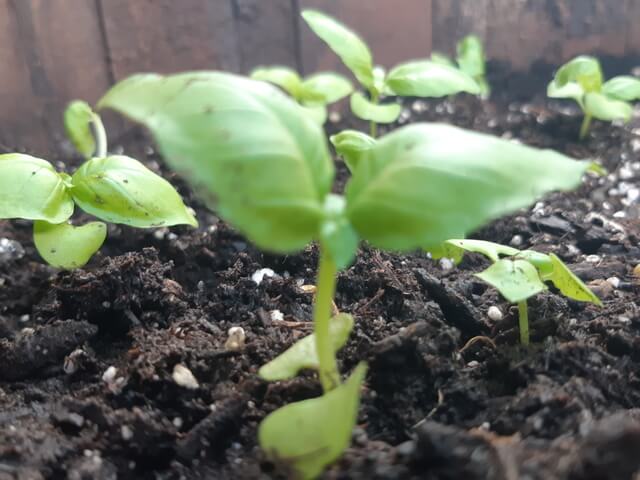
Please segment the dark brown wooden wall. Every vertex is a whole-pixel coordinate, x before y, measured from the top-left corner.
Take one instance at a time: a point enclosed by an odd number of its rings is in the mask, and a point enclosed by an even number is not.
[[[473,32],[484,38],[489,58],[506,62],[515,70],[523,71],[539,60],[555,65],[578,53],[586,52],[621,56],[640,55],[640,0],[0,0],[0,150],[22,147],[41,155],[60,155],[62,140],[61,114],[67,102],[76,97],[94,103],[112,83],[135,72],[152,71],[166,73],[190,69],[222,69],[244,73],[260,64],[285,64],[307,73],[322,69],[341,69],[339,62],[309,30],[298,16],[302,8],[317,8],[334,15],[360,32],[372,48],[376,62],[389,67],[400,61],[429,55],[432,48],[451,54],[460,36]]]

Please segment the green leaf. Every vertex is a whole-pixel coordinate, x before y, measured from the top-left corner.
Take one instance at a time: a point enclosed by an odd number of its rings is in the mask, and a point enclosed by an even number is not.
[[[366,364],[361,363],[356,368],[348,380],[343,384],[320,397],[289,404],[273,412],[264,419],[259,428],[258,434],[259,442],[266,455],[275,463],[288,470],[287,477],[305,480],[316,478],[326,466],[337,460],[349,445],[357,417],[361,385],[366,373]]]
[[[321,126],[326,122],[328,114],[327,109],[324,105],[301,105],[301,107],[306,114],[316,123]]]
[[[484,255],[493,262],[497,262],[502,257],[515,255],[521,252],[517,249],[504,245],[487,241],[470,239],[452,239],[445,242],[445,244],[451,247],[460,249],[462,251],[480,253]]]
[[[60,223],[65,221],[72,215],[74,208],[74,202],[69,193],[63,176],[58,174],[50,163],[44,160],[27,155],[15,153],[0,155],[0,218],[6,219],[17,218],[32,220],[44,220],[54,223]]]
[[[301,90],[300,101],[305,102],[312,102],[320,100],[323,104],[329,104],[334,103],[349,95],[353,90],[353,86],[347,78],[338,74],[330,72],[321,72],[308,77],[303,81]]]
[[[632,76],[618,76],[609,80],[603,84],[602,89],[603,94],[614,99],[625,101],[632,101],[640,99],[640,79]]]
[[[58,224],[52,224],[45,221],[35,221],[34,226],[34,244],[40,255],[46,262],[55,267],[65,269],[72,269],[81,267],[86,264],[100,248],[106,239],[107,227],[103,222],[91,222],[81,226],[74,226],[66,222]]]
[[[516,256],[517,258],[527,260],[536,267],[538,271],[541,278],[546,281],[553,270],[553,264],[549,255],[534,251],[530,250],[525,250],[520,252]]]
[[[476,276],[495,288],[511,303],[516,303],[529,298],[547,289],[539,277],[537,269],[532,264],[525,260],[521,260],[501,259]]]
[[[68,105],[64,113],[64,124],[66,133],[75,148],[86,158],[91,158],[96,149],[95,141],[91,127],[94,114],[90,106],[84,101],[75,100]]]
[[[302,80],[296,71],[293,70],[288,67],[278,66],[271,66],[269,67],[259,67],[255,69],[250,73],[250,77],[256,80],[265,81],[274,84],[281,88],[291,96],[300,102],[302,90]]]
[[[456,68],[456,66],[454,62],[446,55],[442,53],[438,52],[432,52],[430,57],[430,61],[436,63]]]
[[[165,180],[134,159],[124,156],[110,156],[103,158],[94,158],[84,163],[73,175],[71,192],[76,203],[85,211],[105,221],[144,228],[185,224],[197,226],[197,222],[186,207],[177,191]]]
[[[360,92],[354,92],[351,96],[351,100],[350,104],[352,112],[358,117],[364,120],[373,121],[377,123],[392,123],[397,119],[401,112],[402,106],[396,103],[384,104],[375,104],[370,101]]]
[[[553,82],[555,85],[554,89],[559,89],[571,83],[575,83],[579,85],[585,93],[601,91],[603,79],[601,68],[597,59],[590,56],[579,56],[564,64],[556,73]]]
[[[631,117],[633,108],[630,104],[623,101],[609,98],[603,94],[594,92],[595,93],[587,93],[584,98],[584,109],[594,117],[601,120],[608,121],[620,119],[621,120],[628,121]]]
[[[599,306],[603,306],[601,300],[558,258],[555,254],[551,253],[549,257],[553,266],[553,270],[551,274],[545,277],[545,280],[550,280],[561,292],[564,295],[575,300],[593,303]]]
[[[288,349],[277,357],[261,367],[258,373],[261,378],[267,381],[276,381],[294,378],[301,370],[306,369],[318,370],[319,366],[315,343],[315,334],[311,334],[299,340]],[[335,353],[344,346],[347,341],[354,324],[353,317],[347,314],[338,314],[330,320],[329,332]]]
[[[327,15],[321,12],[313,10],[306,10],[301,13],[303,18],[315,34],[319,36],[353,73],[354,75],[362,85],[369,89],[373,87],[373,66],[372,57],[369,49],[362,39],[355,33],[339,22]]]
[[[342,156],[351,173],[354,171],[362,155],[362,153],[374,147],[376,143],[375,139],[361,132],[353,130],[345,130],[330,137],[330,141],[334,146],[338,155]]]
[[[457,45],[457,61],[461,70],[473,78],[477,80],[484,77],[485,73],[485,56],[483,46],[481,41],[476,35],[468,35],[461,40]]]
[[[267,84],[231,74],[215,72],[199,72],[167,76],[137,75],[121,82],[111,89],[101,101],[99,106],[112,108],[147,126],[156,138],[159,148],[170,167],[182,174],[215,210],[261,248],[284,253],[298,250],[318,236],[323,214],[324,197],[331,191],[334,174],[333,162],[329,154],[323,130],[295,102]]]
[[[339,270],[348,267],[352,262],[356,254],[359,241],[359,237],[346,216],[346,203],[343,196],[331,194],[327,196],[325,204],[325,219],[321,225],[320,236],[321,244],[326,248]]]
[[[386,81],[388,86],[397,94],[403,96],[436,97],[440,97],[465,92],[476,95],[481,93],[480,88],[475,80],[466,73],[454,67],[427,60],[419,60],[398,65],[389,72]]]
[[[563,85],[559,85],[557,81],[553,79],[549,84],[547,88],[547,96],[551,98],[570,98],[576,100],[582,107],[582,99],[585,93],[584,89],[577,83],[570,82]]]
[[[578,162],[556,152],[537,149],[488,135],[472,132],[442,124],[415,124],[398,129],[376,141],[375,147],[365,152],[346,189],[348,216],[359,236],[377,247],[392,250],[407,250],[437,245],[451,238],[460,238],[489,221],[529,205],[546,193],[556,190],[571,190],[580,184],[582,175],[589,167],[589,162]]]

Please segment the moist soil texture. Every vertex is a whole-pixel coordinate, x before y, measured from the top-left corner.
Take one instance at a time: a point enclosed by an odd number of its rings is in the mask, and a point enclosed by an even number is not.
[[[480,255],[468,255],[459,266],[432,261],[426,253],[391,254],[362,245],[354,264],[339,275],[335,307],[355,316],[356,326],[338,361],[345,375],[361,360],[369,363],[357,425],[348,452],[322,476],[328,479],[568,479],[640,479],[640,321],[638,297],[640,286],[640,132],[637,119],[624,126],[595,122],[586,141],[576,140],[581,118],[570,106],[540,100],[530,104],[484,101],[463,95],[438,101],[407,100],[399,122],[432,121],[445,122],[582,158],[597,159],[609,172],[604,177],[589,176],[577,191],[547,196],[531,208],[499,220],[474,233],[473,237],[557,254],[601,297],[604,307],[570,301],[549,290],[530,301],[531,347],[519,346],[516,314],[505,300],[472,275],[489,265]],[[0,223],[0,479],[286,479],[285,471],[267,461],[256,444],[257,425],[266,414],[288,403],[316,396],[321,392],[316,376],[308,372],[291,381],[268,384],[257,377],[257,369],[310,331],[317,248],[312,245],[298,254],[284,257],[262,253],[198,202],[185,185],[167,171],[143,134],[121,140],[125,150],[174,182],[197,213],[201,227],[143,230],[111,225],[105,246],[86,268],[64,273],[44,265],[32,246],[30,222],[16,221]],[[228,345],[229,328],[241,327],[246,334],[244,345]],[[349,119],[327,124],[330,132],[362,125]],[[338,190],[349,177],[345,166],[337,159]],[[76,167],[80,159],[67,157],[58,167]],[[254,274],[269,268],[261,282]]]

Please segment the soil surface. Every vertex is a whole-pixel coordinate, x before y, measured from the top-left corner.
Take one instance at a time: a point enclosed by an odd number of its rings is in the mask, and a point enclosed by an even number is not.
[[[442,121],[583,158],[597,159],[610,171],[606,177],[588,177],[579,191],[551,195],[529,209],[484,227],[474,237],[557,254],[603,299],[604,308],[569,301],[550,291],[531,300],[532,347],[519,347],[515,312],[495,291],[471,275],[488,265],[482,257],[470,254],[458,267],[431,261],[424,252],[398,256],[362,246],[354,265],[339,275],[336,307],[355,316],[356,328],[340,356],[341,371],[346,374],[362,359],[370,364],[352,445],[341,460],[324,474],[329,479],[604,479],[640,479],[640,321],[638,302],[640,279],[640,130],[597,122],[585,142],[576,141],[581,118],[564,104],[484,102],[466,95],[448,101],[407,100],[401,121]],[[256,426],[265,415],[284,404],[320,394],[316,376],[307,373],[292,381],[268,384],[256,377],[258,368],[311,330],[312,296],[306,286],[313,284],[318,251],[312,245],[298,255],[283,257],[263,254],[198,202],[179,180],[164,171],[198,213],[200,229],[138,230],[112,225],[104,248],[85,269],[63,273],[43,265],[32,245],[30,222],[0,223],[0,479],[253,479],[284,478],[263,456],[256,444]],[[161,172],[160,161],[143,137],[124,140],[126,151]],[[227,331],[235,326],[244,328],[247,340],[241,349],[227,349]],[[276,273],[257,284],[251,275],[266,267]],[[492,321],[487,313],[490,306],[498,306],[504,318]],[[330,132],[359,123],[346,121],[327,125]],[[339,186],[348,178],[344,165],[338,161]],[[75,158],[58,167],[71,168],[80,161]],[[189,369],[195,379],[173,374]]]

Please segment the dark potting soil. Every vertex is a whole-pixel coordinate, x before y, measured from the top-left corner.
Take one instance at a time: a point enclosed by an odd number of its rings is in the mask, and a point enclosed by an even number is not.
[[[398,256],[362,246],[354,265],[339,275],[336,307],[355,316],[356,329],[339,357],[342,372],[348,373],[361,359],[370,364],[352,445],[341,460],[326,472],[325,479],[640,479],[640,320],[637,296],[640,280],[632,273],[640,261],[640,131],[596,122],[586,142],[576,141],[580,118],[544,101],[534,104],[498,104],[461,96],[449,101],[408,101],[401,121],[445,121],[577,157],[598,159],[609,171],[608,177],[589,177],[577,192],[551,195],[531,208],[483,228],[474,237],[557,254],[601,296],[604,308],[566,300],[550,291],[531,300],[532,347],[519,347],[515,313],[498,294],[471,275],[488,265],[483,258],[470,254],[459,267],[431,260],[422,252]],[[316,376],[307,373],[291,381],[268,384],[256,377],[258,368],[311,330],[312,293],[317,256],[315,246],[288,257],[263,254],[200,205],[179,180],[166,173],[197,211],[201,228],[142,231],[111,225],[107,244],[87,268],[60,273],[42,264],[31,243],[29,222],[2,222],[0,245],[0,479],[223,479],[284,478],[256,446],[256,427],[265,415],[284,404],[321,394]],[[154,169],[161,167],[142,139],[127,146]],[[229,327],[243,327],[247,343],[238,350],[225,347]],[[185,366],[196,377],[175,381],[175,365]],[[257,284],[251,276],[265,267],[276,273]],[[487,316],[491,305],[500,308],[502,320]],[[339,185],[349,177],[339,161]],[[343,122],[328,129],[348,126],[353,122]]]

